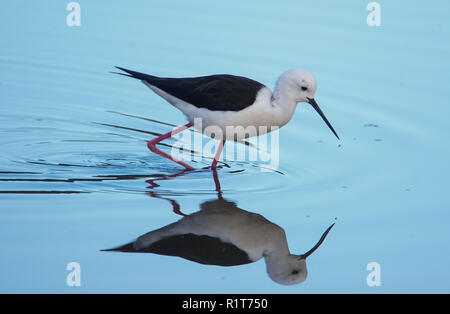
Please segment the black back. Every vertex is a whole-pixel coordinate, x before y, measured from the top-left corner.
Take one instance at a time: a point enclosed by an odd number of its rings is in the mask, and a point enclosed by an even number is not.
[[[104,250],[107,251],[134,252],[135,253],[151,253],[170,256],[176,256],[202,264],[224,266],[232,266],[246,264],[253,262],[249,258],[246,252],[229,243],[224,242],[217,238],[204,235],[197,235],[189,233],[166,237],[153,243],[149,246],[139,250],[135,250],[132,243],[130,243],[114,249]]]
[[[127,73],[131,77],[145,81],[169,94],[178,98],[199,108],[204,108],[215,111],[238,111],[244,109],[254,103],[258,91],[265,86],[258,82],[244,77],[224,74],[189,78],[162,78],[137,72],[123,68],[117,67],[119,69]]]

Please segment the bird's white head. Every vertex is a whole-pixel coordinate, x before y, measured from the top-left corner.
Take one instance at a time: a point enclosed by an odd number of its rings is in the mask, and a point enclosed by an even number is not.
[[[307,102],[315,109],[338,139],[339,137],[327,119],[315,100],[314,97],[317,87],[316,79],[312,74],[307,71],[300,69],[292,69],[283,73],[279,78],[277,82],[274,94],[275,99],[282,99],[282,102],[292,103]]]
[[[293,97],[297,103],[300,102],[308,102],[308,98],[314,98],[317,86],[316,79],[312,74],[307,71],[300,69],[292,69],[283,73],[280,77],[277,84],[281,87]]]

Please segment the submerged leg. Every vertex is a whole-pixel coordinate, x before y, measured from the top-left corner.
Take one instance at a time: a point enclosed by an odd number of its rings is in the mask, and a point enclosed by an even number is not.
[[[153,191],[148,191],[150,192],[147,192],[150,197],[154,197],[155,198],[168,200],[171,203],[172,207],[172,211],[176,214],[183,216],[189,216],[181,212],[180,204],[179,206],[178,202],[172,199],[163,197],[158,195],[157,193]]]
[[[150,190],[146,193],[151,197],[167,200],[171,203],[173,212],[179,215],[184,216],[188,216],[182,212],[179,203],[173,199],[166,197],[160,196],[155,189],[160,187],[160,185],[155,181],[159,181],[170,180],[179,177],[180,177],[186,174],[185,170],[182,171],[174,174],[152,179],[146,180],[146,182],[150,185],[146,188]]]
[[[165,139],[169,138],[174,135],[187,129],[193,125],[192,123],[188,123],[187,125],[181,126],[176,129],[172,131],[162,135],[148,142],[147,145],[150,150],[151,151],[172,161],[177,163],[189,170],[194,170],[194,168],[190,166],[185,163],[174,158],[168,154],[156,148],[156,144]]]
[[[217,164],[220,157],[226,140],[224,138],[220,143],[219,147],[216,152],[216,154],[213,161],[211,165],[211,169],[214,170],[216,169]]]
[[[217,193],[218,199],[222,199],[222,193],[220,183],[216,169],[212,169],[213,174],[213,178],[215,185],[215,189]]]

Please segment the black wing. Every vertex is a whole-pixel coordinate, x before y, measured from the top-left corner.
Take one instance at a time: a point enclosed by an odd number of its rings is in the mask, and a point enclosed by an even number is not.
[[[232,266],[246,264],[253,262],[249,258],[246,252],[229,243],[226,243],[217,238],[204,235],[199,236],[191,233],[171,236],[169,236],[153,243],[148,247],[139,250],[135,250],[132,243],[127,244],[117,248],[103,251],[115,251],[141,253],[151,253],[170,256],[176,256],[202,264],[224,266]]]
[[[134,71],[119,67],[117,68],[127,73],[131,77],[145,81],[170,94],[188,103],[200,108],[205,108],[215,111],[239,111],[249,106],[254,103],[258,91],[265,86],[259,82],[243,77],[223,74],[190,78],[162,78]]]

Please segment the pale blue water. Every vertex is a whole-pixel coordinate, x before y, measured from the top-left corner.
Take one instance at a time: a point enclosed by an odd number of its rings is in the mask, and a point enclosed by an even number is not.
[[[0,292],[37,292],[266,293],[355,292],[359,293],[414,292],[450,292],[449,245],[450,198],[448,188],[450,147],[448,143],[450,26],[448,2],[379,1],[382,9],[381,27],[369,27],[366,23],[366,1],[288,1],[284,2],[238,1],[214,2],[207,1],[121,2],[81,0],[81,27],[66,26],[66,1],[2,1],[0,13],[0,224]],[[337,222],[321,248],[308,259],[309,276],[303,284],[283,287],[268,279],[263,261],[236,267],[205,266],[177,258],[148,254],[119,254],[100,252],[179,219],[168,201],[149,196],[148,180],[175,175],[152,190],[179,203],[184,213],[196,212],[202,202],[217,198],[211,172],[203,169],[177,177],[179,167],[147,151],[146,142],[158,133],[170,132],[170,126],[142,119],[146,118],[177,125],[186,123],[182,114],[138,82],[108,73],[117,65],[161,76],[195,76],[222,72],[251,77],[271,87],[281,72],[294,67],[305,68],[316,76],[319,86],[315,97],[342,139],[339,143],[308,104],[300,104],[291,122],[280,130],[280,172],[260,172],[253,163],[228,162],[218,173],[224,197],[247,211],[258,213],[285,229],[291,251],[301,254],[308,250],[330,223]],[[81,265],[81,287],[66,286],[66,265],[74,261]],[[366,282],[368,262],[378,262],[381,267],[381,286],[369,287]],[[208,160],[194,165],[198,168],[208,166]]]

